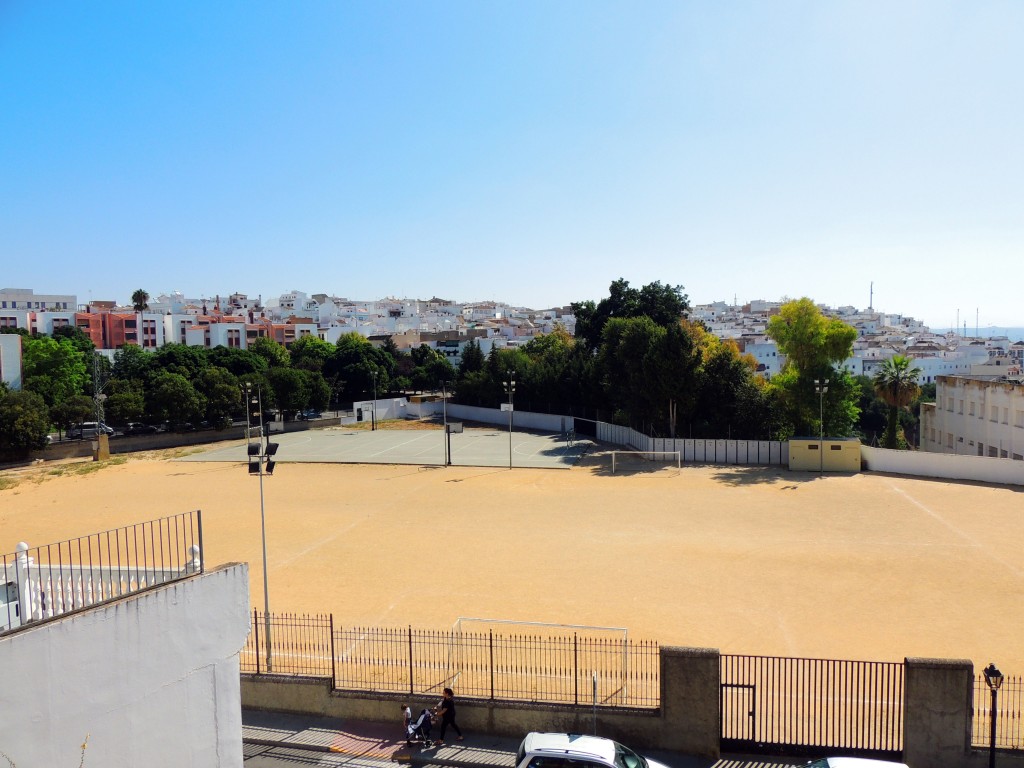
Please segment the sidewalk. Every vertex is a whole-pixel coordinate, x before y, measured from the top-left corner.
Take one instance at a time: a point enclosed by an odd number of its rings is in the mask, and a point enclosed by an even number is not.
[[[407,745],[403,736],[401,722],[393,724],[314,717],[242,709],[243,743],[248,747],[273,747],[339,753],[351,756],[387,760],[417,766],[448,766],[452,768],[514,768],[516,755],[521,739],[487,734],[467,733],[464,741],[451,741],[428,748]],[[644,754],[672,768],[774,768],[804,764],[807,760],[766,757],[723,756],[718,761],[675,753],[652,751]]]
[[[451,741],[428,748],[407,745],[402,733],[402,726],[396,717],[395,724],[311,717],[242,709],[243,742],[247,745],[301,749],[388,760],[419,766],[428,765],[451,766],[455,768],[514,768],[515,755],[521,740],[484,734],[467,734],[465,741]],[[449,733],[448,738],[453,739],[455,733]]]

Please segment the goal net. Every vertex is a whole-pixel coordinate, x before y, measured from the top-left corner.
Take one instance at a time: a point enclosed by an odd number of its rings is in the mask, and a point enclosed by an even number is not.
[[[649,451],[615,450],[610,452],[612,473],[638,473],[655,472],[667,469],[674,469],[677,474],[681,469],[681,451]]]
[[[499,697],[531,697],[535,700],[560,701],[579,703],[616,703],[625,699],[629,674],[629,641],[627,628],[461,617],[453,623],[448,652],[448,679],[464,693]]]

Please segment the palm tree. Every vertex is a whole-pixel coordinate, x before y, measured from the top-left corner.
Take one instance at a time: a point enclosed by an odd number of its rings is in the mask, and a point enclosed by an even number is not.
[[[140,288],[133,292],[131,299],[133,303],[134,310],[137,312],[142,312],[148,309],[148,304],[149,294],[144,290]]]
[[[920,393],[920,388],[916,380],[921,373],[920,368],[913,366],[910,358],[901,355],[897,355],[883,363],[873,380],[875,393],[889,405],[888,421],[883,437],[883,448],[898,448],[898,421],[899,411],[908,407]]]

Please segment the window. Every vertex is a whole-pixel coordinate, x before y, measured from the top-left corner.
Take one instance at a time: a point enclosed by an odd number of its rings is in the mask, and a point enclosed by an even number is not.
[[[949,412],[953,412],[954,398],[952,397],[947,397],[947,406],[946,410]]]
[[[990,422],[998,422],[998,407],[994,405],[990,407]]]
[[[969,404],[969,415],[974,417],[975,413],[975,403],[976,402],[972,401]]]
[[[951,433],[947,433],[947,448],[953,448],[953,434]]]
[[[1008,424],[1009,412],[1008,406],[1002,409],[1002,417],[1001,424]]]
[[[1015,410],[1015,427],[1024,428],[1024,410]]]

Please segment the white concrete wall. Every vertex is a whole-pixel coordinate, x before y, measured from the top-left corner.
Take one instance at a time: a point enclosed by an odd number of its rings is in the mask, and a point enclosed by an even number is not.
[[[920,476],[1003,484],[1024,485],[1024,462],[1007,459],[934,453],[923,451],[904,451],[870,447],[861,445],[861,453],[868,470]]]
[[[552,432],[560,432],[563,428],[572,429],[574,422],[573,417],[558,415],[546,414],[513,410],[513,428]],[[447,407],[447,416],[449,421],[457,421],[462,420],[479,422],[507,428],[509,421],[509,413],[502,410],[449,403]],[[441,403],[436,403],[435,413],[440,412]]]
[[[112,768],[204,766],[218,768],[243,766],[239,655],[249,631],[248,594],[248,566],[235,563],[198,576],[0,637],[0,667],[3,677],[0,693],[0,748],[19,766],[77,766],[82,742],[89,736],[84,765]]]

